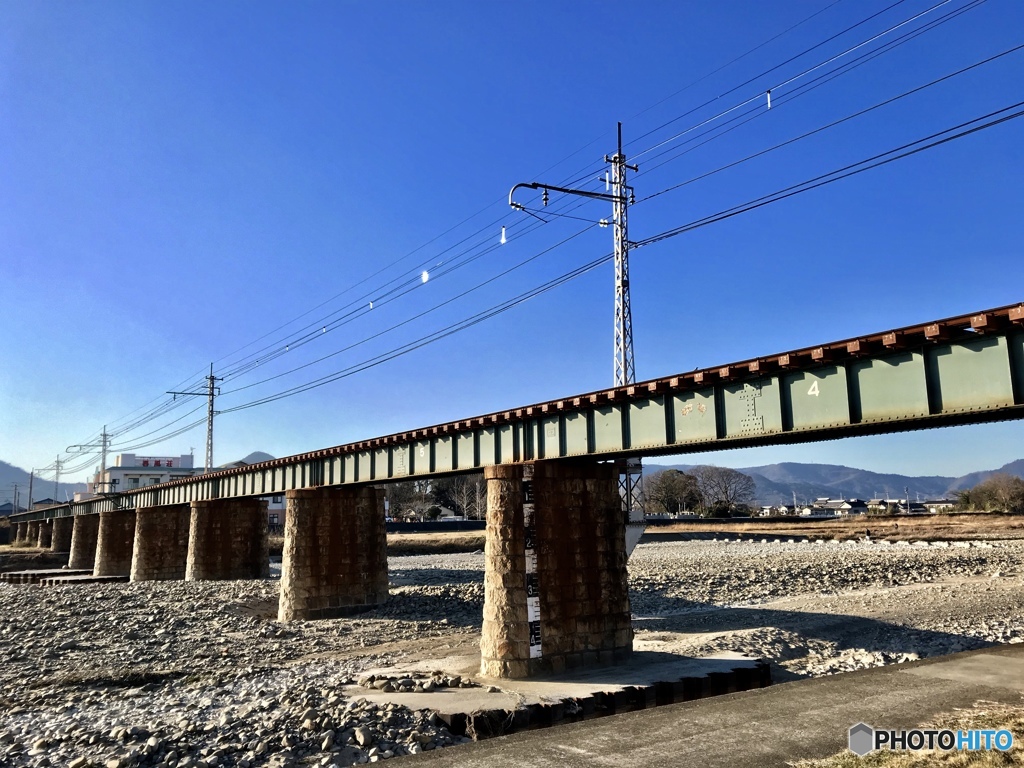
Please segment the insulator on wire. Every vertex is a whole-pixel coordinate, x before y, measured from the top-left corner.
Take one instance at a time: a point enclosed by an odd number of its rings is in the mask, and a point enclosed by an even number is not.
[[[500,243],[502,244],[506,244],[507,240],[506,235],[506,227],[502,226],[501,230],[501,234]]]

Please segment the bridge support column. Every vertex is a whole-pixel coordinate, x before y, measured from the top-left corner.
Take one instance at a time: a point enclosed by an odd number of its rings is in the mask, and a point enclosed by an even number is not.
[[[185,579],[190,527],[190,505],[180,504],[137,509],[130,577],[131,581],[172,580],[181,580]]]
[[[53,520],[53,527],[50,547],[52,552],[70,552],[73,532],[74,518],[70,517],[58,517]]]
[[[287,502],[279,613],[279,621],[332,618],[367,610],[386,601],[388,594],[385,517],[383,490],[370,486],[355,488],[330,488],[286,491]]]
[[[26,546],[33,547],[38,546],[39,531],[40,525],[40,521],[29,521],[27,525]]]
[[[47,549],[51,548],[53,527],[53,520],[45,520],[39,522],[39,530],[36,545],[40,548]]]
[[[96,514],[74,515],[68,568],[78,570],[94,568],[100,515]]]
[[[130,574],[132,565],[133,545],[135,534],[136,513],[132,510],[110,510],[100,512],[99,519],[94,570],[94,576],[122,576]]]
[[[531,464],[488,467],[485,471],[487,486],[487,511],[484,620],[481,643],[481,674],[489,677],[519,678],[588,665],[611,663],[625,658],[632,650],[632,632],[626,568],[625,529],[615,465],[587,461],[550,461]]]
[[[228,499],[192,502],[185,579],[190,580],[220,580],[265,578],[269,576],[268,528],[267,502],[257,498]]]
[[[17,546],[24,546],[28,539],[28,522],[18,522],[15,527],[14,537],[12,543]]]

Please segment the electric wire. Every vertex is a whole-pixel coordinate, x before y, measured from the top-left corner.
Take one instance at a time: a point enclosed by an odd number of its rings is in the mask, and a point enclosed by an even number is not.
[[[467,222],[471,220],[494,205],[494,203],[490,204],[492,205],[486,207],[472,216],[468,217],[439,235],[418,248],[412,251],[401,259],[397,260],[391,264],[387,266],[358,282],[349,287],[344,291],[314,307],[301,315],[299,315],[299,318],[306,316],[317,309],[329,303],[335,299],[339,296],[343,295],[359,285],[364,284],[368,281],[374,277],[379,275],[386,271],[396,264],[408,257],[408,255],[418,252],[418,251],[436,241],[447,234],[457,229],[461,226]],[[153,402],[161,401],[160,404],[146,412],[142,416],[137,418],[121,429],[117,433],[122,435],[129,431],[129,427],[136,427],[142,423],[146,423],[156,418],[165,413],[178,407],[180,407],[172,401],[169,402],[160,398],[150,402]],[[777,65],[771,69],[766,71],[766,73],[762,73],[762,75],[775,70],[787,63],[796,59],[808,52],[817,48],[829,41],[862,24],[880,14],[900,4],[898,1],[897,3],[891,5],[874,15],[845,30],[837,35],[833,36],[827,40],[820,43],[801,54],[799,54],[795,57],[789,59],[785,62],[783,64]],[[723,66],[701,79],[706,79],[704,78],[709,77],[724,68],[728,66],[736,61],[761,47],[762,47],[772,40],[773,40],[791,30],[804,23],[811,18],[823,12],[833,5],[840,1],[836,0],[836,2],[819,11],[793,27],[774,37],[754,49]],[[941,3],[927,10],[908,20],[901,23],[902,26],[908,23],[913,20],[913,18],[917,18],[924,14],[929,12],[934,9],[951,1],[952,0],[945,0],[945,2]],[[277,329],[270,331],[257,339],[256,342],[262,339],[285,327],[295,321],[290,321],[290,322],[278,327]],[[565,218],[581,218],[579,217],[574,217],[570,215],[566,214],[560,214],[556,212],[549,209],[546,212],[554,216],[557,216]],[[805,72],[798,75],[786,82],[791,82],[797,77],[804,75],[808,71],[813,71],[811,70],[806,70]],[[145,408],[147,406],[143,406],[130,413],[129,416]],[[584,177],[588,176],[594,171],[587,171],[581,175]],[[249,342],[251,343],[240,348],[236,352],[244,349],[249,346],[254,342]],[[483,232],[489,227],[494,225],[488,225],[488,227],[481,228],[478,232]],[[222,360],[236,353],[234,352],[223,357],[219,359]],[[198,386],[202,384],[202,380],[198,380],[194,386]],[[845,54],[838,54],[837,57],[834,57],[828,61],[833,61],[840,56]],[[152,434],[160,430],[162,428],[158,428],[147,434]],[[742,87],[743,84],[731,90],[726,92],[726,94],[731,92],[737,88]],[[650,151],[661,145],[659,144],[645,151]],[[659,104],[663,102],[668,98],[670,98],[673,96],[669,96],[657,103]],[[464,243],[469,237],[473,237],[471,235],[459,242]],[[553,168],[565,161],[563,160],[551,167]],[[812,69],[816,69],[825,65],[823,63]],[[566,159],[570,158],[579,152],[569,155]],[[579,203],[573,208],[577,208],[584,203]],[[408,285],[411,280],[401,284],[404,285]],[[681,118],[676,118],[666,125],[670,124],[676,120]],[[650,135],[653,131],[642,135],[645,136]],[[657,129],[653,129],[656,131],[665,126],[663,125]],[[655,194],[663,194],[666,190]],[[185,417],[181,417],[174,421],[180,421],[180,419]],[[137,440],[144,436],[139,437],[135,438]],[[983,0],[977,0],[977,2],[981,2]],[[876,37],[872,39],[877,39],[878,36],[874,36]],[[862,46],[867,43],[862,43],[861,48]],[[651,199],[649,195],[648,198],[643,199]],[[442,254],[446,252],[447,251],[442,251]],[[115,421],[115,425],[119,424]],[[374,336],[380,335],[379,333]],[[901,3],[904,0],[900,0]],[[743,162],[742,160],[737,162]],[[478,255],[477,258],[481,258]],[[882,34],[887,34],[883,32]],[[513,226],[515,223],[513,221]],[[502,219],[497,220],[501,221]],[[750,81],[746,81],[749,83]],[[633,143],[635,143],[635,139]],[[170,422],[173,424],[174,422]],[[163,425],[166,427],[167,425]]]
[[[888,28],[865,39],[837,54],[831,56],[765,90],[760,90],[755,94],[732,106],[696,123],[685,129],[631,156],[633,162],[650,152],[674,141],[701,127],[719,119],[754,101],[764,98],[766,91],[770,92],[782,88],[863,47],[952,2],[954,0],[940,0],[940,2]],[[743,86],[739,86],[728,92],[730,93]],[[692,114],[698,107],[685,114]],[[754,78],[745,84],[748,84],[759,78]],[[976,4],[985,0],[975,0]],[[713,103],[716,99],[705,104]]]
[[[650,194],[637,200],[637,205],[709,177],[813,136],[896,102],[1024,49],[1024,44],[1021,44],[906,91],[809,131],[708,171],[702,173],[687,180]]]
[[[485,287],[573,240],[593,228],[593,223],[558,242],[538,252],[493,276],[456,295],[449,298],[413,316],[340,349],[291,369],[252,383],[235,388],[224,393],[226,395],[254,387],[296,372],[360,346],[428,315]]]
[[[950,12],[943,16],[918,29],[910,31],[901,36],[890,41],[878,49],[865,53],[830,72],[821,75],[803,85],[777,102],[778,108],[848,73],[934,29],[981,4],[984,0],[973,0],[968,5]],[[650,160],[654,160],[678,149],[676,153],[661,162],[651,165],[649,161],[637,177],[643,176],[739,128],[753,120],[769,113],[756,104],[744,112],[732,117],[724,123],[697,134],[682,144],[686,149],[669,148],[653,156]],[[697,141],[706,136],[710,137],[702,141]]]
[[[306,316],[317,309],[327,304],[358,286],[364,284],[373,278],[385,272],[389,269],[407,259],[412,255],[440,239],[446,235],[458,229],[459,227],[475,218],[496,204],[492,203],[466,218],[420,246],[356,283],[348,287],[343,291],[331,298],[317,305],[303,313],[291,321],[258,337],[255,341],[243,346],[231,353],[218,359],[218,362],[230,357],[259,341],[286,327],[302,317]],[[711,76],[744,58],[759,49],[805,23],[839,2],[839,0],[837,0],[828,6],[803,19],[803,20],[770,38],[708,74],[666,98],[661,100],[644,111],[648,110],[683,91],[700,81],[706,79]],[[116,431],[117,435],[123,435],[129,432],[133,429],[154,419],[165,413],[178,407],[173,401],[169,402],[162,398],[158,398],[152,402],[160,402],[157,406],[128,424],[121,426],[118,420],[114,422],[112,432]],[[583,150],[586,147],[582,147],[575,152],[570,154],[547,169],[545,173],[563,163]],[[175,386],[175,390],[185,387],[187,382],[193,379],[190,377],[185,381]],[[834,37],[820,43],[809,50],[816,48],[834,38]],[[200,380],[195,382],[190,386],[198,386],[203,382]],[[129,414],[129,416],[146,407],[142,406]],[[873,17],[873,16],[853,26],[858,26]],[[588,170],[582,175],[586,176],[593,172]],[[600,139],[596,139],[586,146],[591,145]],[[883,13],[894,5],[889,7],[878,13]],[[193,376],[198,376],[202,372],[198,372]],[[852,27],[838,34],[843,34]],[[494,226],[493,223],[487,227]],[[791,59],[782,64],[788,63]],[[482,231],[485,227],[478,231]],[[797,57],[804,54],[799,54]]]
[[[635,250],[788,198],[916,154],[995,126],[1024,115],[1024,110],[1007,115],[1009,111],[1024,106],[1024,101],[1008,106],[887,151],[785,188],[776,192],[644,239],[632,244]],[[309,382],[224,410],[229,413],[269,403],[311,390],[389,361],[466,329],[580,276],[613,258],[612,254],[605,255],[513,298],[451,325],[374,357]]]
[[[1024,109],[977,126],[966,127],[1009,111],[1024,106],[1022,101],[900,146],[763,196],[734,207],[635,242],[631,247],[635,250],[756,209],[835,182],[919,153],[1023,116]],[[943,135],[954,131],[961,131],[949,136]]]

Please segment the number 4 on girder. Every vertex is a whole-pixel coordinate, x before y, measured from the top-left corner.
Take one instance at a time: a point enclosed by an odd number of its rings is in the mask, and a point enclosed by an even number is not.
[[[816,379],[812,384],[807,393],[810,396],[819,396],[820,392],[818,382]]]

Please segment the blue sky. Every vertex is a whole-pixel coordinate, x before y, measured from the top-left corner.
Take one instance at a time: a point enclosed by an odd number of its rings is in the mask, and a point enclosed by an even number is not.
[[[572,180],[596,190],[621,119],[629,157],[640,164],[629,235],[639,240],[1024,100],[1023,50],[802,141],[646,201],[651,195],[1024,43],[1024,6],[1015,0],[750,2],[371,2],[243,3],[9,2],[0,8],[0,459],[29,469],[115,425],[114,452],[128,449],[204,417],[197,398],[129,431],[123,427],[163,402],[162,393],[198,384],[212,361],[225,380],[217,408],[226,410],[359,364],[511,298],[610,251],[611,231],[591,224],[610,213],[603,203],[553,197],[551,211],[548,224],[509,209],[504,199],[515,182]],[[649,378],[1021,301],[1024,120],[1015,120],[907,159],[634,252],[631,267],[637,376]],[[309,391],[217,418],[215,460],[220,464],[259,449],[280,456],[608,386],[612,378],[612,267],[605,264],[579,278],[439,342]],[[736,466],[788,461],[819,461],[906,473],[959,474],[1023,457],[1021,423],[1010,423],[685,458]],[[151,455],[204,454],[204,425],[136,452]],[[933,28],[808,91],[816,78],[940,20]],[[497,248],[502,223],[510,242]]]

